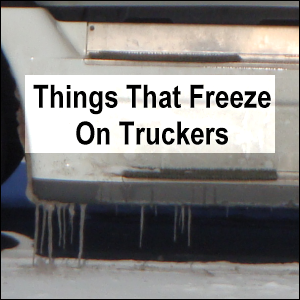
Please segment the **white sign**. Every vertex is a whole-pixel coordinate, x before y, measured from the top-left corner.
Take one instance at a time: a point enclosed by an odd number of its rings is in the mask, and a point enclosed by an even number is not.
[[[269,75],[164,75],[40,75],[26,75],[25,111],[27,136],[26,153],[275,153],[275,75]]]

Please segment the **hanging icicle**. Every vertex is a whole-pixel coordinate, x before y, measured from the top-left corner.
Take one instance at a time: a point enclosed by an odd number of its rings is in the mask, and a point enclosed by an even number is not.
[[[63,249],[65,249],[66,243],[66,213],[67,205],[63,205],[62,207],[63,221],[63,227],[62,231],[63,235],[63,241],[62,239],[63,245]]]
[[[35,256],[37,252],[37,247],[39,231],[39,210],[40,206],[38,202],[36,205],[35,214],[35,225],[34,242],[34,246],[33,261],[32,263],[34,267],[35,260]]]
[[[230,217],[229,216],[229,206],[227,204],[226,209],[226,218]]]
[[[175,204],[174,211],[174,235],[173,239],[175,243],[177,240],[177,218],[178,212],[178,208]]]
[[[185,208],[183,204],[181,207],[181,217],[182,215],[181,221],[182,219],[181,228],[181,233],[185,232],[184,231],[185,223]]]
[[[53,262],[53,257],[52,259],[53,251],[53,217],[54,205],[50,204],[47,204],[48,218],[48,252],[49,264],[52,264]]]
[[[79,240],[79,246],[78,263],[78,267],[81,267],[81,262],[83,250],[84,236],[84,228],[85,220],[86,204],[81,204],[80,207],[80,223]]]
[[[45,236],[46,226],[47,215],[47,211],[46,204],[42,204],[43,217],[42,222],[42,234],[40,244],[40,254],[44,253],[43,252],[43,248]]]
[[[61,209],[62,207],[60,203],[58,203],[56,204],[57,212],[58,221],[59,233],[59,247],[61,247],[62,237],[62,228],[61,213]]]
[[[144,228],[144,206],[141,206],[141,211],[140,215],[141,213],[140,220],[140,235],[139,246],[141,249],[142,245],[143,234]]]
[[[191,206],[188,206],[188,247],[192,246],[191,245],[191,229],[192,217]]]
[[[74,223],[75,210],[75,206],[74,204],[70,204],[69,207],[69,211],[70,219],[69,217],[70,226],[71,230],[70,243],[73,244],[73,239]]]

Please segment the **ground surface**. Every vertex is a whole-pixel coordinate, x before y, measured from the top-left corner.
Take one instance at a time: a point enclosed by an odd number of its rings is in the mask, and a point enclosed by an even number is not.
[[[79,269],[77,260],[65,260],[59,259],[55,261],[55,266],[49,266],[48,261],[43,258],[36,258],[36,266],[32,268],[32,241],[25,237],[13,234],[20,242],[17,248],[1,251],[1,299],[18,298],[31,299],[60,298],[201,298],[299,298],[299,264],[281,264],[255,265],[235,264],[222,262],[210,263],[172,263],[125,261],[103,261],[89,260]]]

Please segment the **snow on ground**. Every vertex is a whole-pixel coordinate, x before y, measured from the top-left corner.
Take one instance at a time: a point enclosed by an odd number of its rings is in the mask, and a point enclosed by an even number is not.
[[[212,263],[176,263],[154,262],[122,261],[102,261],[90,260],[82,267],[78,269],[76,260],[67,260],[59,259],[55,261],[55,266],[49,266],[48,261],[42,258],[36,258],[36,266],[32,268],[32,241],[20,235],[12,234],[21,241],[20,245],[14,249],[1,251],[1,299],[17,298],[32,299],[61,298],[189,298],[288,298],[299,298],[299,264],[251,265],[232,264],[224,262]]]

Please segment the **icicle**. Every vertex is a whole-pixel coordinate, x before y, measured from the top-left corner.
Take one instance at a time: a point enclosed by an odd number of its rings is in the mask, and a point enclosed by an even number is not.
[[[66,243],[66,211],[67,205],[63,205],[62,207],[63,219],[63,249],[65,249]]]
[[[83,251],[84,235],[84,226],[85,220],[86,204],[81,204],[80,207],[80,224],[79,241],[79,246],[78,263],[78,267],[82,266],[81,265],[81,260]]]
[[[182,204],[181,210],[181,214],[182,216],[181,221],[182,219],[181,228],[181,233],[185,232],[184,231],[185,221],[185,208]]]
[[[42,254],[43,250],[44,241],[45,235],[46,226],[47,212],[46,206],[44,203],[42,206],[43,210],[43,214],[42,227],[42,235],[40,243],[40,254]]]
[[[49,263],[52,264],[53,244],[53,230],[52,226],[53,220],[52,221],[53,217],[54,206],[50,204],[48,206],[47,204],[48,216],[48,251]]]
[[[157,205],[154,206],[155,214],[155,216],[156,218],[158,214]]]
[[[62,229],[61,214],[61,204],[56,204],[57,210],[58,221],[59,233],[59,247],[61,247],[62,235]]]
[[[176,242],[177,238],[177,222],[178,208],[179,207],[175,206],[174,215],[174,242]]]
[[[70,204],[69,207],[69,214],[70,216],[69,221],[70,219],[71,234],[70,241],[72,245],[73,243],[73,234],[74,220],[75,210],[75,206],[74,204]]]
[[[230,217],[229,216],[229,206],[226,206],[226,218]]]
[[[37,204],[36,203],[35,218],[35,225],[34,242],[34,246],[33,261],[33,265],[34,267],[35,260],[35,256],[37,251],[37,247],[39,231],[39,206],[41,205]]]
[[[192,207],[188,206],[188,247],[192,246],[191,245],[191,227],[192,217],[191,208]]]
[[[142,245],[143,232],[144,228],[144,206],[141,206],[141,210],[140,223],[140,237],[139,246],[141,249]]]

